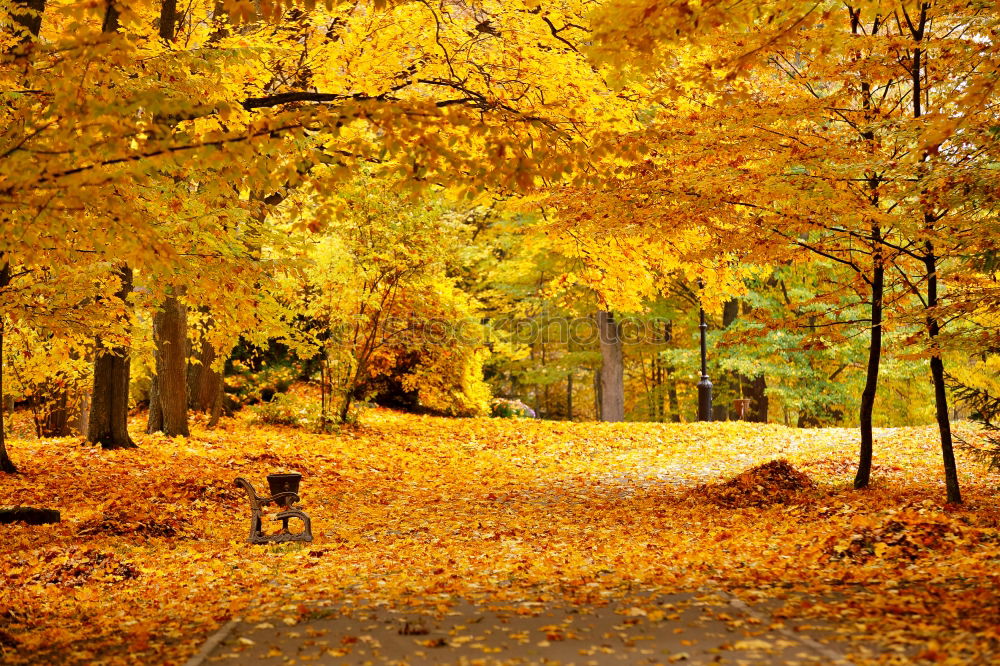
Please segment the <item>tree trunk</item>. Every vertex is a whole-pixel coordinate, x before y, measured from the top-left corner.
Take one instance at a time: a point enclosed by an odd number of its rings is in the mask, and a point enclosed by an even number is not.
[[[4,325],[4,320],[0,315],[0,472],[9,473],[18,473],[17,469],[11,460],[6,449],[5,434],[4,405],[5,406],[2,364]],[[11,271],[9,262],[0,255],[1,264],[0,269],[0,296],[11,280]]]
[[[943,364],[940,350],[937,346],[937,338],[940,332],[940,324],[934,310],[938,304],[938,281],[936,269],[936,256],[933,244],[929,240],[926,244],[926,254],[924,260],[927,278],[927,326],[931,352],[930,365],[935,397],[936,418],[939,428],[946,484],[947,502],[954,504],[961,504],[962,500],[955,459],[948,407]]]
[[[733,380],[737,389],[734,394],[741,398],[749,398],[751,402],[744,419],[749,422],[767,423],[768,415],[768,400],[766,394],[766,378],[763,374],[752,377],[744,375],[738,372],[733,372]],[[741,311],[741,305],[738,300],[734,299],[724,304],[723,319],[723,325],[726,329],[737,320]],[[743,309],[744,314],[749,310]]]
[[[209,428],[217,424],[222,412],[224,393],[224,380],[223,373],[215,370],[213,365],[217,359],[215,348],[211,343],[202,339],[197,362],[188,364],[188,384],[189,408],[198,411],[210,414]]]
[[[106,7],[104,19],[102,25],[102,33],[111,33],[118,31],[120,24],[120,13],[115,4],[115,0],[108,0]]]
[[[91,396],[89,392],[84,391],[80,391],[77,396],[77,405],[76,430],[78,434],[85,435],[89,429]]]
[[[873,225],[873,234],[876,244],[873,254],[873,269],[870,341],[865,383],[862,395],[859,414],[861,443],[859,455],[859,463],[854,485],[858,489],[867,487],[870,482],[873,448],[872,418],[877,389],[882,347],[882,329],[884,286],[884,267],[880,248],[877,244],[881,237],[879,226]]]
[[[39,424],[39,437],[64,437],[70,435],[70,414],[68,400],[68,395],[65,389],[57,387],[52,387],[52,391],[55,395],[54,399],[46,400],[41,406],[44,411],[43,416]]]
[[[146,432],[156,432],[155,426],[160,425],[159,429],[168,436],[189,436],[187,416],[188,399],[187,384],[187,321],[186,308],[174,294],[165,300],[162,308],[154,314],[153,327],[155,347],[156,376],[154,382],[156,405],[153,405],[153,393],[151,392],[150,417]],[[156,424],[154,415],[163,422]]]
[[[6,53],[18,56],[29,52],[33,45],[32,43],[39,35],[46,0],[15,0],[9,17],[26,30],[19,42],[7,49]],[[4,393],[2,362],[4,323],[0,316],[0,473],[17,474],[18,470],[10,458],[6,448],[4,410],[7,403]],[[11,272],[9,261],[0,252],[0,293],[10,284]],[[27,10],[32,10],[34,14],[19,12],[14,9],[19,6]]]
[[[175,34],[175,29],[177,12],[176,9],[177,0],[163,0],[161,4],[161,10],[158,25],[158,31],[161,38],[167,41],[173,41]]]
[[[678,397],[676,380],[674,374],[676,369],[672,366],[666,367],[668,401],[672,422],[677,423],[681,422],[681,416]]]
[[[748,389],[745,396],[751,400],[747,420],[751,422],[764,423],[768,423],[768,410],[769,406],[766,391],[767,385],[765,376],[762,374],[748,382]]]
[[[602,355],[601,378],[601,420],[608,422],[620,422],[624,420],[624,368],[622,343],[619,324],[615,320],[612,312],[605,311],[599,311],[597,315],[601,351]]]
[[[935,309],[939,303],[936,249],[930,239],[925,242],[926,253],[923,258],[927,280],[926,319],[931,355],[930,366],[935,397],[936,420],[939,428],[946,485],[947,502],[955,504],[962,503],[960,487],[954,454],[944,374],[943,362],[937,340],[940,333],[940,324]],[[912,111],[914,119],[923,116],[921,103],[923,91],[922,64],[923,49],[919,46],[912,51],[911,76]],[[928,20],[929,3],[921,3],[919,15],[915,25],[907,15],[907,22],[914,40],[918,45],[923,41]],[[932,231],[937,218],[925,207],[924,226],[928,232]]]
[[[352,403],[352,399],[351,392],[347,392],[344,397],[338,414],[340,423],[346,423],[350,411],[350,407]]]
[[[210,411],[210,418],[207,424],[207,428],[214,428],[218,423],[223,410],[225,397],[223,382],[220,380],[217,385],[215,400]]]
[[[27,31],[21,40],[22,44],[32,41],[33,38],[37,38],[39,34],[46,2],[46,0],[14,0],[15,7],[19,5],[25,9],[34,11],[36,15],[31,15],[18,12],[12,8],[11,17],[15,22],[23,27]]]
[[[573,419],[573,374],[571,371],[567,377],[567,420],[572,421]]]
[[[594,375],[593,379],[594,387],[594,398],[595,420],[599,421],[602,420],[601,407],[602,403],[601,388],[601,369],[599,367],[594,369]]]
[[[87,440],[92,443],[98,443],[105,449],[132,448],[136,447],[127,430],[129,394],[130,366],[129,350],[121,345],[108,350],[97,337],[95,348],[94,374],[90,416],[87,434]],[[121,283],[120,288],[116,295],[125,303],[132,288],[133,269],[123,264],[116,269]]]
[[[95,347],[93,387],[88,416],[86,436],[87,441],[100,444],[103,449],[137,448],[127,429],[130,375],[130,363],[129,350],[121,346],[106,349],[98,336]],[[125,303],[133,285],[133,270],[126,264],[121,264],[116,270],[121,283],[117,296]],[[102,25],[102,33],[112,33],[117,31],[119,26],[119,13],[112,0],[108,0]]]
[[[160,393],[158,377],[155,373],[151,383],[149,398],[149,407],[148,411],[146,432],[150,434],[163,431],[163,415],[162,406],[160,400]]]
[[[727,328],[737,320],[740,310],[740,303],[738,299],[731,299],[724,304],[723,309],[723,328]]]

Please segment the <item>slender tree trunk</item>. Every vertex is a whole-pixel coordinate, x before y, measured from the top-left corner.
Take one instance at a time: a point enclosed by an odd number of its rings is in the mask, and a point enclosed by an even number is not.
[[[223,382],[219,381],[217,385],[215,400],[210,411],[210,418],[207,424],[207,428],[214,428],[219,422],[224,406],[225,395]]]
[[[953,504],[961,504],[962,500],[953,447],[953,440],[951,431],[943,362],[937,341],[940,331],[940,324],[935,313],[935,309],[939,302],[935,252],[933,244],[929,240],[926,244],[926,254],[924,260],[927,277],[927,327],[931,351],[930,366],[935,397],[936,418],[939,429],[945,474],[947,501]]]
[[[108,350],[98,337],[95,344],[94,378],[87,441],[99,444],[105,449],[132,448],[136,447],[127,430],[129,395],[130,367],[129,349],[119,346]],[[117,296],[125,303],[132,288],[133,273],[129,266],[123,264],[116,269],[121,283]]]
[[[929,238],[925,243],[925,254],[923,258],[927,280],[926,321],[931,354],[930,367],[935,397],[936,418],[939,429],[946,485],[947,502],[959,505],[962,501],[954,453],[945,382],[943,361],[937,339],[940,333],[940,324],[935,310],[939,303],[936,249]],[[928,10],[932,6],[928,1],[919,5],[919,14],[915,23],[904,9],[904,15],[912,36],[918,46],[912,50],[911,75],[912,114],[914,118],[920,118],[922,114],[923,81],[922,76],[924,50],[919,46],[923,39],[928,21]],[[929,204],[925,203],[924,227],[930,233],[939,218],[930,213]]]
[[[654,347],[652,360],[653,370],[654,413],[652,418],[657,422],[663,422],[664,418],[664,397],[663,392],[664,380],[662,363],[660,357],[659,349]]]
[[[149,407],[148,411],[146,432],[150,434],[163,431],[163,416],[162,405],[160,399],[160,390],[159,386],[158,375],[154,374],[152,379],[149,396]]]
[[[550,396],[550,383],[545,383],[542,388],[542,404],[546,418],[548,418],[551,413],[549,402]],[[546,348],[543,340],[541,344],[541,361],[543,372],[547,362]],[[541,411],[537,414],[541,417]]]
[[[6,449],[4,409],[6,402],[4,398],[3,369],[2,361],[5,323],[0,315],[0,472],[13,474],[19,472],[11,460]],[[9,285],[11,278],[11,269],[8,261],[0,254],[0,291],[2,297],[3,290]]]
[[[599,421],[602,420],[601,405],[602,407],[601,384],[601,369],[599,367],[594,369],[594,375],[593,379],[594,387],[594,398],[595,420]]]
[[[169,436],[189,436],[187,414],[188,400],[187,385],[187,321],[186,308],[174,294],[165,300],[162,308],[156,312],[153,319],[156,371],[155,383],[157,407],[162,419],[160,431]],[[150,420],[146,432],[155,432],[153,396],[151,392]]]
[[[649,417],[644,420],[655,421],[655,411],[656,407],[655,400],[655,351],[651,360],[650,370],[651,372],[648,378],[645,372],[645,360],[641,351],[638,352],[638,359],[639,371],[641,375],[646,402],[646,411]]]
[[[870,341],[865,384],[862,394],[859,414],[861,443],[859,455],[859,463],[854,485],[858,489],[867,487],[870,482],[873,448],[873,410],[876,396],[882,348],[882,331],[884,284],[884,267],[881,251],[877,243],[873,253],[873,269]],[[881,237],[879,228],[873,224],[873,236],[877,242]]]
[[[16,57],[29,52],[33,45],[32,43],[39,35],[46,0],[15,0],[14,7],[20,6],[28,10],[33,10],[34,14],[11,11],[11,18],[18,24],[24,28],[25,32],[19,43],[8,49],[6,53],[13,53]],[[0,316],[0,473],[17,474],[18,470],[10,458],[6,448],[4,410],[7,403],[5,399],[2,368],[2,361],[4,326],[4,319]],[[11,280],[11,271],[9,260],[0,252],[0,296]]]
[[[606,422],[620,422],[624,420],[624,367],[622,343],[619,324],[615,321],[613,313],[606,311],[599,311],[597,315],[602,357],[601,376],[601,419]]]
[[[29,52],[40,32],[46,0],[14,0],[10,18],[26,30],[18,43],[9,48],[6,52],[15,54],[15,58]],[[4,410],[7,403],[5,399],[2,366],[2,357],[4,337],[4,321],[0,316],[0,472],[11,474],[15,474],[19,471],[10,458],[6,448]],[[9,260],[0,252],[0,295],[10,283],[11,277],[11,271]],[[18,6],[34,13],[15,11]]]
[[[350,391],[348,391],[343,398],[339,412],[339,423],[346,423],[352,402],[352,396]]]
[[[571,371],[567,377],[567,420],[572,421],[573,419],[573,374]]]
[[[207,411],[207,408],[199,408],[199,401],[201,390],[201,384],[203,377],[204,366],[202,360],[206,353],[206,348],[207,342],[202,340],[198,350],[196,351],[194,345],[189,339],[187,347],[186,381],[187,385],[188,405],[189,410],[196,411]]]
[[[91,402],[91,396],[89,392],[85,391],[79,391],[76,398],[77,407],[76,428],[76,432],[81,435],[85,435],[89,429]]]
[[[681,418],[675,375],[675,368],[671,366],[666,368],[667,384],[667,391],[668,401],[672,422],[679,423]]]

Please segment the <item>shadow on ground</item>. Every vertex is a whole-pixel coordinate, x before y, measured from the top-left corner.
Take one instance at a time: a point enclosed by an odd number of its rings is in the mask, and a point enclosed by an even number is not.
[[[798,632],[779,622],[772,623],[763,608],[753,609],[728,596],[713,594],[676,594],[636,600],[619,600],[603,605],[562,605],[552,602],[524,602],[497,604],[476,604],[466,601],[429,608],[352,607],[334,603],[318,604],[306,613],[275,617],[262,622],[230,624],[225,638],[191,661],[195,664],[392,664],[555,664],[584,666],[610,664],[848,664],[833,633],[814,627]]]

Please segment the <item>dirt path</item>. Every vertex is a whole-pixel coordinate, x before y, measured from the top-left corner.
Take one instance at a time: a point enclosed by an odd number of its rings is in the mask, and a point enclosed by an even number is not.
[[[761,608],[752,609],[731,597],[715,594],[679,594],[649,599],[611,602],[605,606],[525,602],[486,606],[465,602],[433,609],[353,608],[335,604],[318,604],[304,616],[289,615],[255,623],[234,622],[187,665],[215,664],[238,665],[333,664],[553,664],[586,666],[610,664],[849,664],[841,655],[844,644],[830,641],[833,634],[812,628],[800,632],[770,621]]]

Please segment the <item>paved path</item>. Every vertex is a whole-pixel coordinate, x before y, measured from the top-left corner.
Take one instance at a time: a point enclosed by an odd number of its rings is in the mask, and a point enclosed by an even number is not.
[[[445,610],[400,610],[383,607],[356,609],[334,604],[318,604],[304,617],[278,617],[259,623],[232,622],[207,643],[187,666],[228,665],[355,664],[387,665],[392,664],[552,664],[588,666],[611,664],[849,664],[841,655],[842,645],[820,643],[830,637],[819,630],[795,631],[769,621],[765,615],[726,595],[681,594],[657,597],[638,604],[612,603],[605,606],[557,605],[553,603],[523,602],[487,607],[462,602]]]

